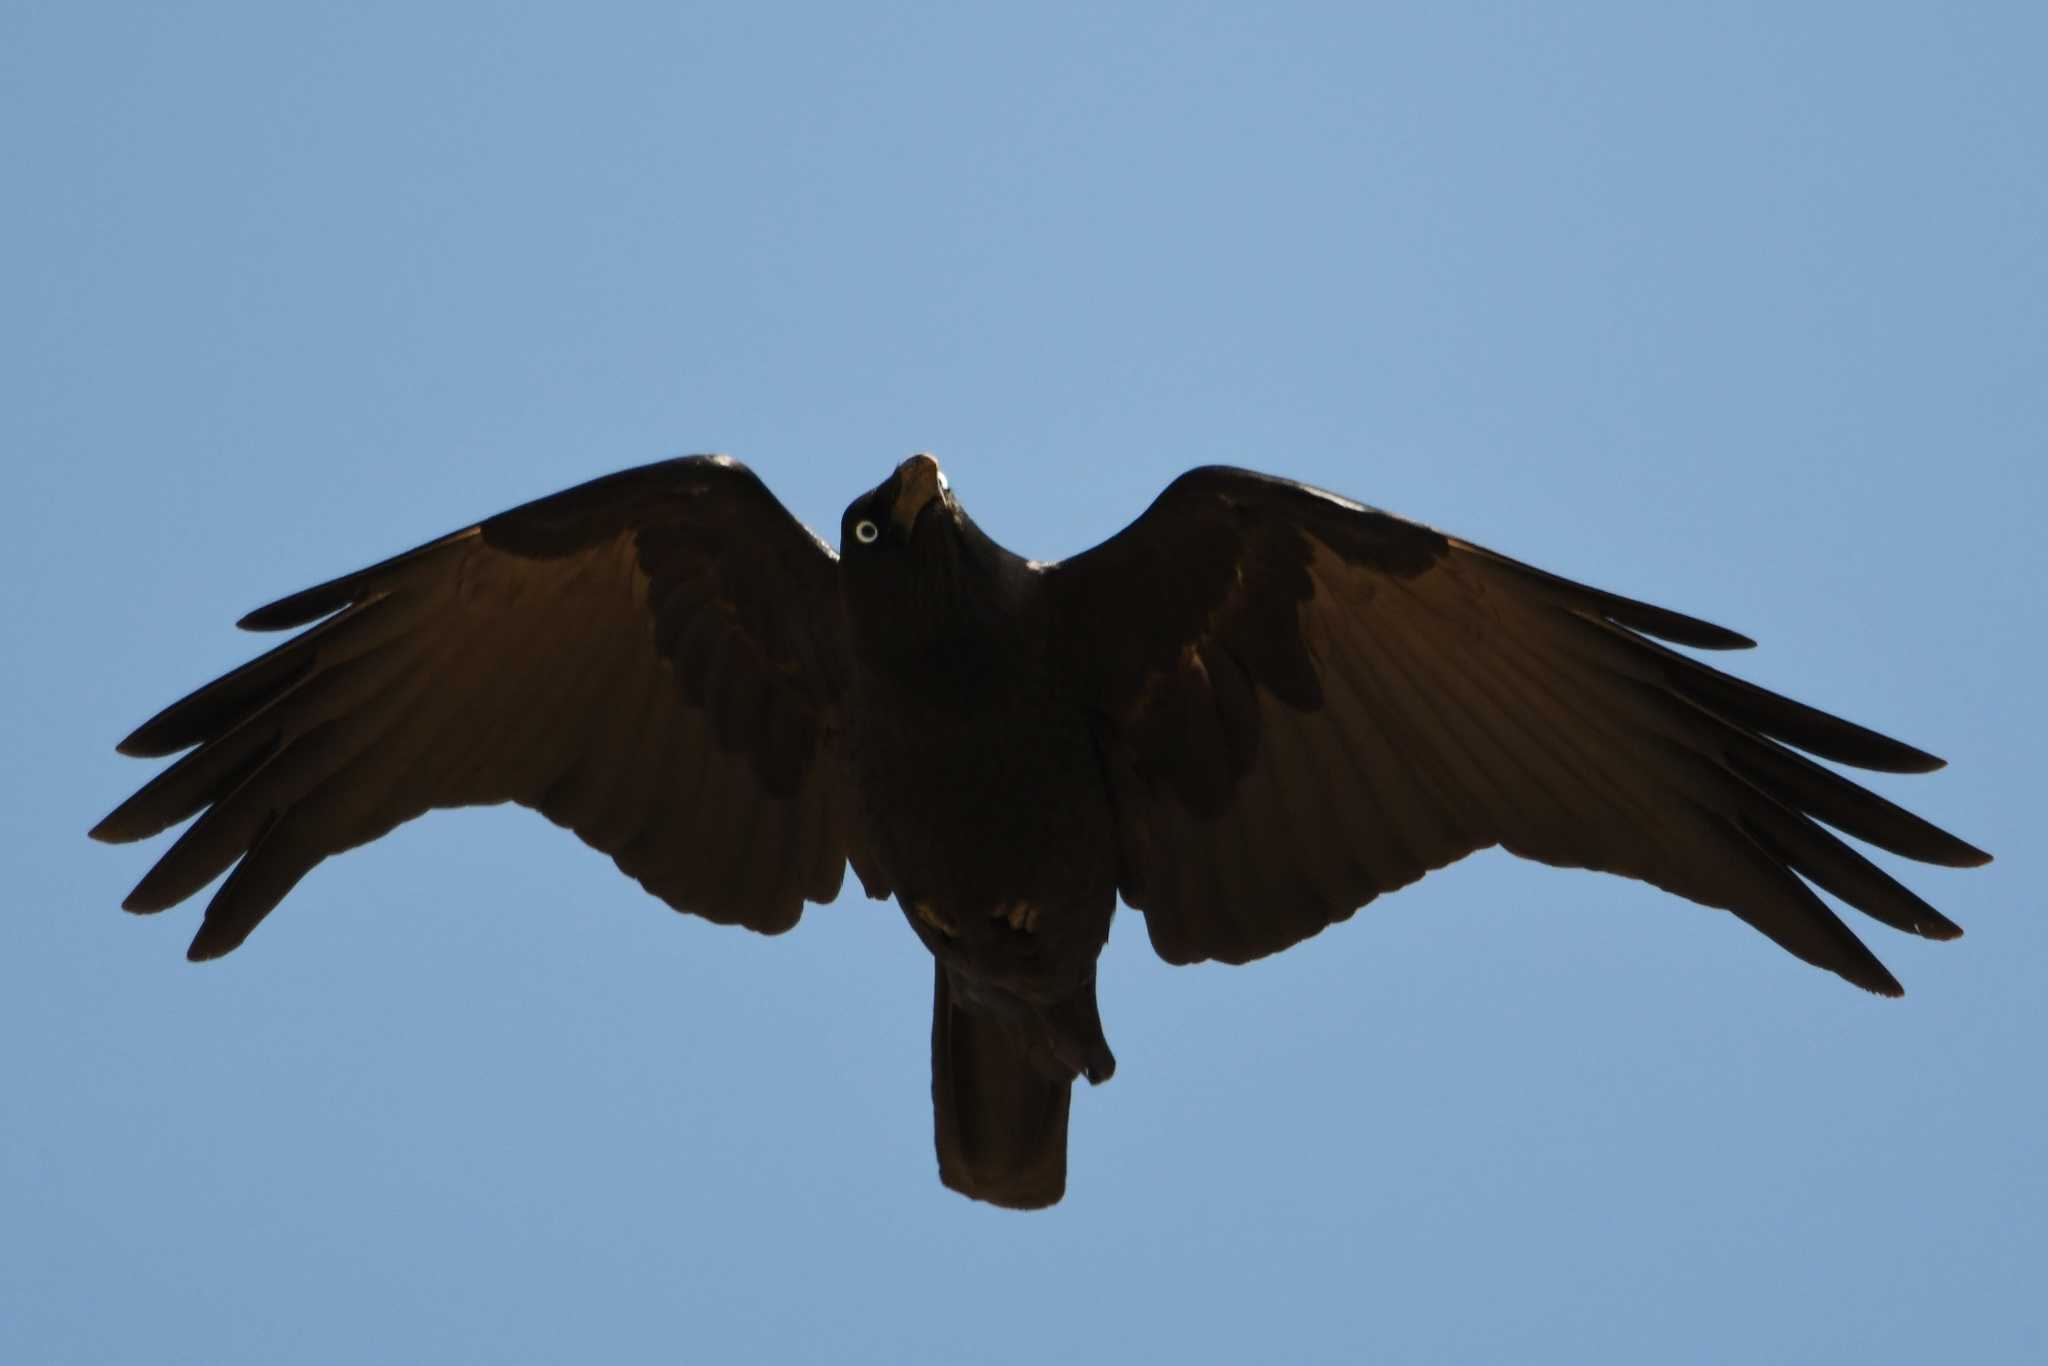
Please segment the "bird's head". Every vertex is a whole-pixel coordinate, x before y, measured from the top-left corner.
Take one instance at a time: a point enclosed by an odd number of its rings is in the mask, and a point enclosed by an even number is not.
[[[901,463],[886,480],[848,506],[842,520],[840,544],[845,601],[861,648],[891,657],[896,668],[936,658],[994,657],[1025,565],[982,534],[952,494],[936,459],[920,452]]]
[[[849,568],[882,566],[916,548],[933,549],[933,541],[958,528],[962,517],[938,463],[930,454],[919,453],[902,462],[886,480],[848,506],[842,519],[840,551]]]

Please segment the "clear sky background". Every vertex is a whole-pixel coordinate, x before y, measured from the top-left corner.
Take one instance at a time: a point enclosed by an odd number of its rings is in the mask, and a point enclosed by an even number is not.
[[[0,389],[10,528],[1,545],[8,951],[0,959],[0,1358],[10,1362],[653,1361],[2037,1362],[2048,1359],[2041,674],[2048,420],[2048,21],[2039,5],[815,6],[16,4],[0,6]],[[111,752],[132,724],[259,647],[230,623],[258,603],[595,474],[685,451],[730,450],[828,535],[845,503],[914,449],[935,450],[984,529],[1023,554],[1057,558],[1113,533],[1184,467],[1226,461],[1305,478],[1578,578],[1723,622],[1763,642],[1732,667],[1948,757],[1946,772],[1872,784],[2000,856],[1989,870],[1903,874],[1969,933],[1937,946],[1858,921],[1910,994],[1883,1002],[1795,961],[1734,920],[1628,883],[1479,855],[1254,968],[1167,968],[1121,917],[1101,971],[1115,1081],[1076,1095],[1069,1198],[1037,1216],[973,1206],[938,1186],[929,1140],[929,962],[892,909],[851,896],[774,941],[671,914],[568,835],[517,809],[436,815],[318,870],[232,959],[185,965],[198,903],[140,920],[117,904],[166,842],[112,850],[83,831],[154,769]]]

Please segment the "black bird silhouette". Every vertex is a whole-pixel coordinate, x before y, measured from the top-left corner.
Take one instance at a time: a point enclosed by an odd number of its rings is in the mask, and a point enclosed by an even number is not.
[[[433,808],[516,801],[571,829],[674,908],[776,934],[837,893],[849,861],[871,897],[894,896],[936,961],[931,1059],[940,1178],[965,1195],[1016,1208],[1046,1207],[1063,1195],[1072,1080],[1105,1081],[1115,1066],[1096,1011],[1095,966],[1120,894],[1168,962],[1244,962],[1286,948],[1430,871],[1492,844],[1552,864],[1622,873],[1739,916],[1796,955],[1884,996],[1900,985],[1806,883],[1897,929],[1946,940],[1960,929],[1820,824],[1912,859],[1957,867],[1988,862],[1982,852],[1794,751],[1893,773],[1939,768],[1930,754],[1723,674],[1653,641],[1724,650],[1753,643],[1721,627],[1561,579],[1431,529],[1297,483],[1221,466],[1182,475],[1124,532],[1067,562],[1028,562],[992,543],[965,514],[932,457],[917,454],[846,510],[837,556],[735,460],[683,458],[599,478],[257,610],[239,623],[250,630],[311,629],[160,712],[118,746],[132,756],[185,755],[100,822],[94,838],[137,841],[203,811],[123,903],[149,913],[183,902],[230,868],[188,952],[195,961],[231,952],[313,866]]]

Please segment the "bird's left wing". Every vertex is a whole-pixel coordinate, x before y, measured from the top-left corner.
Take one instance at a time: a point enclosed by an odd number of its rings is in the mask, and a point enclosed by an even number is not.
[[[724,457],[690,457],[619,473],[525,505],[380,564],[259,608],[240,623],[258,631],[318,625],[159,713],[118,746],[144,758],[191,750],[104,819],[91,834],[109,842],[142,839],[203,811],[123,903],[139,913],[178,904],[235,865],[209,906],[188,956],[204,960],[233,950],[311,867],[433,808],[518,801],[569,827],[675,908],[773,933],[794,925],[805,902],[833,898],[857,841],[838,745],[845,650],[834,554],[791,516],[749,469]]]
[[[1716,650],[1752,644],[1717,626],[1560,579],[1458,539],[1308,487],[1239,470],[1208,467],[1178,478],[1137,521],[1103,545],[1045,571],[1065,650],[1061,672],[1098,716],[1120,838],[1120,890],[1168,961],[1245,961],[1289,946],[1425,873],[1492,844],[1547,863],[1621,873],[1739,915],[1791,952],[1876,992],[1898,994],[1898,983],[1801,878],[1887,924],[1934,939],[1961,933],[1950,921],[1823,828],[1821,822],[1903,856],[1957,867],[1985,862],[1988,856],[1794,751],[1868,768],[1913,773],[1941,766],[1933,756],[1716,671],[1651,639]]]

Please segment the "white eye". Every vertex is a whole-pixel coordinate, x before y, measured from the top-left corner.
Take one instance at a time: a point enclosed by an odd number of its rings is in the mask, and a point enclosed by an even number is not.
[[[854,531],[856,540],[862,544],[873,544],[879,537],[879,528],[875,522],[863,519],[855,524]]]

